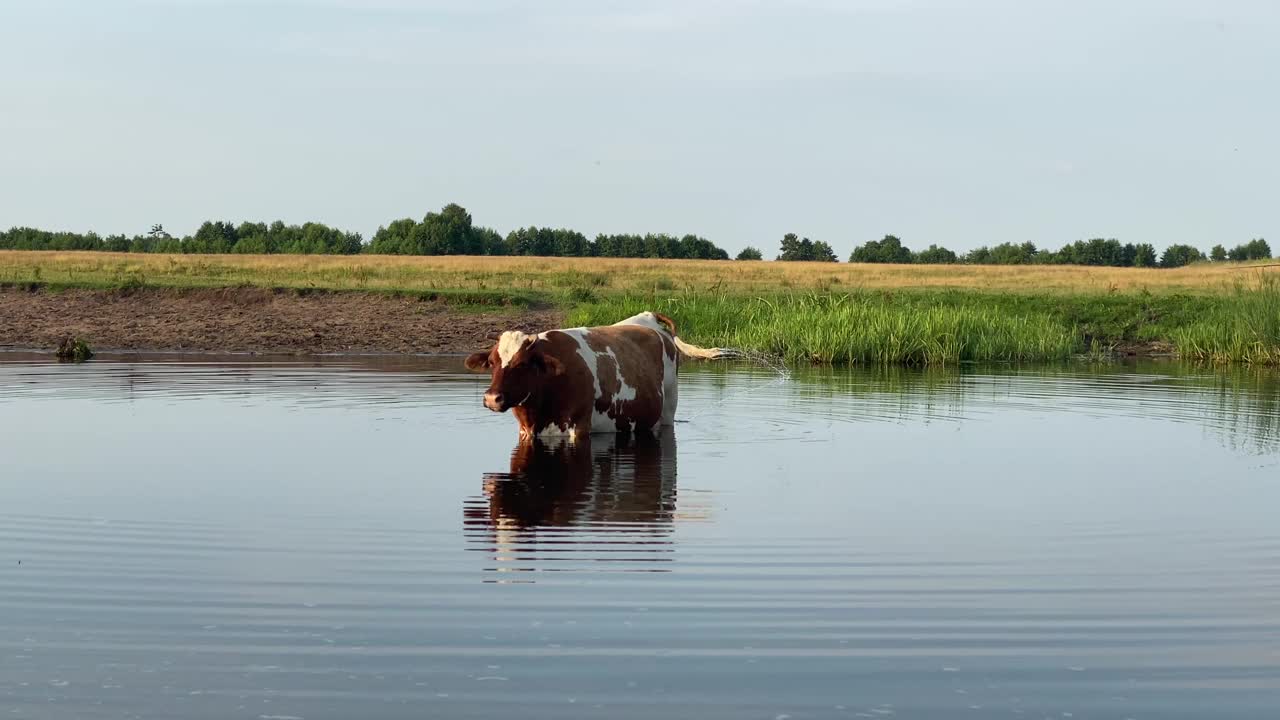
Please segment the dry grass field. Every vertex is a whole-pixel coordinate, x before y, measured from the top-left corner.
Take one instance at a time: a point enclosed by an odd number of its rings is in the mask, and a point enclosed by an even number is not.
[[[852,291],[870,289],[965,289],[989,292],[1085,294],[1127,292],[1214,294],[1230,291],[1237,282],[1280,269],[1230,263],[1200,264],[1173,270],[1071,266],[890,265],[590,258],[342,256],[299,255],[244,256],[232,255],[146,255],[121,253],[0,251],[0,283],[95,288],[119,287],[123,284],[154,287],[215,287],[242,286],[339,290],[516,292],[558,294],[586,288],[599,295],[672,291],[754,294],[794,291]]]

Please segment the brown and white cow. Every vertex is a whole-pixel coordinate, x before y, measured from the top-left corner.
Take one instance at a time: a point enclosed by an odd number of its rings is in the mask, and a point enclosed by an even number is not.
[[[491,384],[484,396],[484,406],[496,412],[512,411],[519,423],[521,437],[564,434],[571,437],[590,432],[649,432],[673,423],[677,404],[677,369],[681,357],[716,359],[733,354],[721,348],[704,349],[682,342],[676,335],[673,320],[658,313],[644,312],[612,325],[549,330],[532,336],[518,331],[505,331],[491,350],[470,355],[464,363],[469,369],[492,371]]]

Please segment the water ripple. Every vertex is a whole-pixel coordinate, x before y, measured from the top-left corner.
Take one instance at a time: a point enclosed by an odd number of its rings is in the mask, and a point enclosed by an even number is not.
[[[0,357],[0,436],[6,460],[0,497],[0,707],[13,718],[242,717],[276,720],[351,717],[893,717],[1262,718],[1280,704],[1280,543],[1274,475],[1246,457],[1276,452],[1277,383],[1266,373],[1201,371],[1166,365],[906,372],[798,370],[782,382],[765,369],[691,364],[681,379],[682,423],[651,440],[599,437],[572,443],[515,443],[509,418],[491,416],[478,406],[483,380],[457,373],[455,360],[132,358],[69,366],[11,355]]]

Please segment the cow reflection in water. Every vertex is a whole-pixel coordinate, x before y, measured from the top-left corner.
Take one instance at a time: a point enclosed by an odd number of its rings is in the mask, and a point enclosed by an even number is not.
[[[483,495],[466,503],[464,522],[472,549],[489,553],[497,565],[487,568],[497,572],[559,571],[563,572],[666,571],[664,564],[670,561],[670,534],[676,514],[676,444],[671,427],[651,437],[609,433],[588,435],[575,441],[523,439],[514,447],[508,473],[487,473],[483,478]]]

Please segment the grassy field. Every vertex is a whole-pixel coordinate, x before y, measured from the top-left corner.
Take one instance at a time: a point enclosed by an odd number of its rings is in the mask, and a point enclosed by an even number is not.
[[[1062,266],[851,265],[847,264],[605,259],[345,256],[254,256],[157,255],[0,251],[0,285],[22,287],[112,289],[259,287],[304,291],[354,291],[408,294],[476,307],[550,305],[565,309],[572,324],[608,323],[644,308],[670,313],[690,341],[775,353],[794,361],[929,364],[975,361],[1047,360],[1119,346],[1166,344],[1184,357],[1211,362],[1280,363],[1280,268],[1225,263],[1196,265],[1172,270]]]
[[[583,288],[601,294],[665,292],[726,292],[752,294],[796,291],[830,291],[922,289],[957,289],[1046,293],[1095,293],[1128,292],[1214,294],[1229,291],[1235,282],[1259,271],[1236,263],[1199,264],[1173,270],[1071,266],[887,265],[591,258],[342,256],[294,255],[157,255],[120,253],[0,251],[0,284],[40,282],[50,286],[108,288],[127,283],[159,287],[210,287],[243,286],[420,292],[462,290],[558,297]]]

